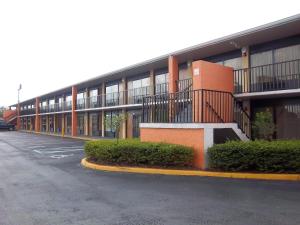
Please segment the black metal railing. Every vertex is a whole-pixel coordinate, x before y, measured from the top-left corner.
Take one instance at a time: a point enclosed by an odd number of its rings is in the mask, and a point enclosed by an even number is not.
[[[187,91],[191,91],[192,89],[192,79],[185,79],[181,80],[177,80],[176,83],[178,92]]]
[[[72,102],[60,102],[62,103],[57,103],[41,106],[39,112],[42,113],[60,112],[63,111],[70,111],[72,108]]]
[[[168,93],[169,91],[169,83],[163,83],[159,84],[156,84],[155,87],[155,94],[161,94]]]
[[[28,115],[35,114],[36,113],[35,108],[32,108],[28,109],[24,109],[20,110],[20,115]]]
[[[150,86],[146,86],[146,87],[131,89],[128,90],[128,104],[142,104],[142,100],[144,96],[146,96],[150,95],[152,87]]]
[[[201,90],[196,90],[180,92],[168,94],[149,96],[143,98],[143,117],[142,121],[145,123],[233,123],[233,122],[237,123],[240,129],[249,137],[251,129],[250,118],[237,101],[233,97],[232,93],[228,92],[212,90],[200,89]]]
[[[242,93],[261,92],[268,91],[283,90],[300,88],[300,59],[295,60],[277,63],[259,66],[244,69],[234,70],[235,93]]]

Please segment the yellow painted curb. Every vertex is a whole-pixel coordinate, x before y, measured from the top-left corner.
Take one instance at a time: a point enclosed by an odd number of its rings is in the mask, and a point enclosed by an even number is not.
[[[21,130],[18,132],[31,133],[42,135],[52,136],[64,138],[69,138],[83,140],[89,141],[100,140],[98,139],[86,137],[82,137],[66,135],[63,136],[63,135],[51,133],[41,132],[29,131],[23,130]]]
[[[300,174],[267,174],[245,173],[217,172],[207,171],[187,170],[183,170],[161,169],[149,168],[131,167],[113,166],[101,165],[89,162],[84,157],[81,161],[82,166],[86,167],[86,168],[105,171],[118,172],[136,173],[149,174],[173,175],[182,176],[196,176],[219,177],[226,178],[249,179],[273,180],[289,181],[300,181]]]

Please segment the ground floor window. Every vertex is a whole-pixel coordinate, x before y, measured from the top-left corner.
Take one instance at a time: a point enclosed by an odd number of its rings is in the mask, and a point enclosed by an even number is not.
[[[84,114],[78,114],[77,117],[77,134],[80,135],[84,135],[84,128],[85,124],[84,121],[85,123],[84,118]]]
[[[251,102],[252,119],[254,119],[257,112],[265,111],[267,110],[271,112],[273,117],[273,120],[276,126],[276,131],[274,134],[274,138],[279,139],[300,139],[300,98],[289,98],[291,99],[281,98],[283,99],[261,100],[255,100]]]
[[[50,116],[49,117],[49,132],[53,133],[54,131],[54,116],[52,115]]]
[[[99,112],[95,113],[90,113],[89,116],[89,134],[92,136],[101,136],[101,126],[102,128],[101,121],[101,113],[97,113]]]
[[[112,111],[108,112],[105,112],[105,122],[104,120],[105,128],[105,136],[108,137],[116,137],[116,132],[112,124],[114,115],[118,115],[120,113],[117,111]]]
[[[46,132],[47,130],[47,120],[46,116],[42,116],[41,119],[41,130],[42,132]]]
[[[71,134],[72,124],[72,119],[71,114],[66,114],[65,117],[65,133],[67,134]]]
[[[56,128],[56,132],[59,133],[63,132],[62,131],[62,115],[57,115],[55,119]]]
[[[139,124],[141,123],[142,119],[142,110],[131,110],[133,111],[128,111],[127,116],[127,137],[130,138],[135,138],[140,137],[140,133]]]

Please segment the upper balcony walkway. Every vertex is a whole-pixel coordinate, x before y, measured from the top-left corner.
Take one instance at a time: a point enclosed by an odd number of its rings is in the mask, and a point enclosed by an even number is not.
[[[240,94],[260,92],[266,92],[283,90],[287,90],[296,89],[300,88],[300,59],[294,60],[265,65],[248,68],[244,69],[235,70],[234,73],[235,90],[235,94]]]

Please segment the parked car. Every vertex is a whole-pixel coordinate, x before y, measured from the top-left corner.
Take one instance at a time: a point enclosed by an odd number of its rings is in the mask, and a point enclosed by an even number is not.
[[[15,130],[15,125],[4,122],[6,121],[0,120],[0,130],[9,130],[10,131]]]

